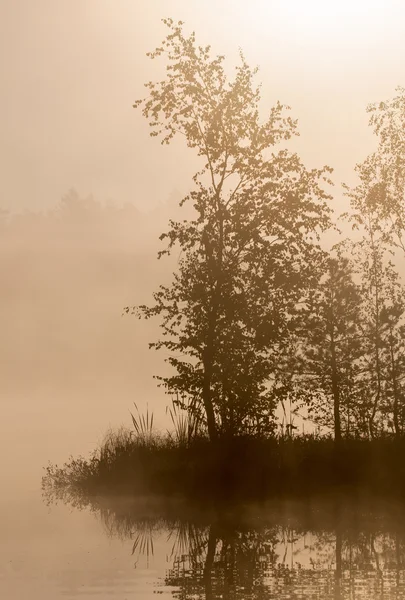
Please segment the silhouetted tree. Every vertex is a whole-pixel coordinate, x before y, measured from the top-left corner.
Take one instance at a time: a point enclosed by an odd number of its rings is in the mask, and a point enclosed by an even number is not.
[[[396,271],[392,271],[387,274],[392,276],[389,289],[390,295],[390,301],[389,306],[385,307],[382,316],[384,330],[384,334],[386,358],[386,386],[387,408],[392,418],[392,422],[396,437],[400,437],[403,433],[405,421],[405,390],[404,386],[405,372],[405,331],[404,316],[405,312],[404,293],[404,288],[398,284]]]
[[[303,380],[308,390],[314,393],[306,395],[310,411],[316,422],[333,428],[335,441],[340,442],[342,435],[342,416],[346,417],[346,434],[349,435],[351,408],[354,402],[356,373],[356,364],[360,353],[359,328],[361,298],[359,288],[353,280],[352,267],[348,259],[339,255],[335,257],[329,256],[325,262],[325,271],[316,288],[312,290],[300,313],[302,320],[302,344],[301,360],[303,364]]]
[[[401,433],[402,393],[401,384],[402,376],[404,297],[398,273],[394,265],[389,259],[389,252],[393,249],[404,249],[405,211],[404,197],[405,191],[405,136],[404,132],[405,116],[405,89],[398,88],[398,95],[391,100],[368,106],[368,110],[371,114],[370,123],[379,139],[378,149],[356,168],[360,181],[356,187],[347,190],[352,209],[351,220],[355,229],[359,229],[363,234],[362,240],[355,245],[358,249],[357,262],[362,283],[363,308],[361,321],[364,335],[364,343],[362,367],[362,409],[358,418],[366,417],[368,433],[372,438],[391,427],[398,437]]]
[[[404,376],[405,330],[404,326],[405,304],[404,290],[394,265],[385,258],[383,248],[372,240],[367,244],[363,242],[363,260],[358,260],[362,270],[362,316],[361,321],[363,332],[362,385],[362,412],[367,415],[369,433],[371,437],[375,437],[379,430],[383,431],[390,427],[399,436],[402,430],[404,397],[402,380]]]
[[[222,56],[211,58],[210,47],[196,46],[194,33],[187,37],[183,32],[182,23],[166,19],[169,34],[160,47],[150,54],[151,58],[165,56],[168,62],[166,76],[161,82],[148,83],[149,97],[134,104],[140,106],[152,129],[151,134],[167,144],[179,133],[202,160],[201,170],[194,176],[194,189],[182,202],[193,202],[196,218],[178,222],[170,222],[170,230],[160,237],[168,241],[168,247],[160,255],[171,252],[175,245],[181,249],[178,269],[170,286],[162,286],[154,295],[154,306],[140,306],[136,311],[139,317],[161,316],[163,338],[150,346],[170,350],[169,362],[175,370],[175,375],[161,379],[168,392],[191,397],[191,411],[202,405],[210,438],[216,439],[219,429],[235,433],[248,430],[258,419],[260,427],[272,430],[275,399],[269,379],[277,364],[280,346],[288,332],[289,314],[306,286],[314,279],[319,249],[316,238],[318,232],[329,225],[329,213],[326,205],[327,195],[319,186],[331,169],[308,171],[297,156],[283,149],[275,153],[270,149],[296,134],[296,123],[284,114],[284,107],[278,103],[271,109],[268,119],[262,122],[259,116],[260,89],[254,86],[255,69],[250,68],[242,55],[234,79],[226,77]]]
[[[389,242],[393,247],[401,249],[405,252],[405,103],[405,88],[397,88],[397,95],[390,100],[369,105],[367,110],[371,114],[369,123],[378,139],[378,146],[376,151],[370,155],[360,164],[356,168],[360,181],[356,187],[347,191],[359,222],[363,224],[365,217],[372,218],[375,231],[380,232],[385,242]]]
[[[396,268],[391,259],[391,247],[400,244],[401,232],[388,226],[388,221],[393,222],[388,212],[383,215],[382,208],[376,198],[376,190],[380,184],[370,185],[370,181],[363,177],[362,182],[356,189],[349,192],[353,212],[350,218],[354,227],[363,233],[363,238],[352,246],[356,259],[357,271],[361,281],[362,311],[360,320],[363,338],[363,347],[361,363],[361,400],[357,418],[372,438],[392,427],[398,437],[400,434],[400,407],[402,403],[401,378],[403,347],[403,329],[405,310],[404,291]],[[394,229],[398,235],[395,240]],[[372,173],[368,170],[367,177]]]

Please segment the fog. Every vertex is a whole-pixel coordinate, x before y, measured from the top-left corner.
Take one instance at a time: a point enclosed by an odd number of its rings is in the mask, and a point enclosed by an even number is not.
[[[129,410],[133,409],[133,402],[153,407],[157,421],[164,419],[166,396],[157,386],[153,375],[165,368],[162,355],[160,367],[147,344],[157,332],[156,325],[139,321],[133,316],[123,315],[124,306],[149,301],[154,288],[162,281],[167,281],[174,266],[173,259],[156,260],[157,250],[163,246],[158,239],[170,213],[177,214],[176,191],[159,209],[143,214],[132,205],[104,205],[93,198],[83,198],[72,189],[53,209],[45,213],[24,213],[4,217],[0,234],[0,269],[2,284],[0,303],[2,341],[0,352],[2,399],[2,422],[1,453],[5,461],[5,473],[15,484],[29,481],[38,487],[42,467],[49,461],[66,459],[70,454],[86,454],[94,448],[108,428],[130,423]]]
[[[73,517],[70,508],[58,506],[50,516],[40,494],[41,478],[48,461],[60,465],[72,457],[91,455],[109,429],[129,424],[134,402],[153,411],[157,428],[167,427],[166,406],[170,401],[153,376],[166,373],[165,352],[149,351],[148,344],[159,336],[158,322],[144,321],[123,313],[124,307],[149,302],[158,285],[170,281],[179,253],[156,260],[169,219],[184,218],[188,207],[179,208],[179,202],[190,190],[194,173],[201,167],[195,153],[176,137],[170,146],[159,144],[134,102],[145,95],[144,83],[164,77],[165,61],[151,61],[145,54],[158,46],[167,33],[160,19],[168,17],[185,22],[185,33],[195,30],[198,45],[212,44],[213,54],[225,54],[228,73],[233,74],[240,47],[249,65],[259,65],[263,118],[277,101],[291,107],[291,116],[298,121],[300,136],[290,143],[308,169],[333,166],[333,207],[336,216],[348,207],[341,183],[356,184],[354,167],[377,147],[366,114],[366,105],[393,97],[397,86],[404,86],[405,60],[405,14],[403,2],[366,0],[328,2],[317,0],[208,0],[201,2],[186,0],[0,0],[0,153],[1,175],[0,210],[0,416],[0,532],[0,596],[18,600],[23,597],[42,598],[103,596],[106,589],[116,597],[127,598],[129,588],[146,598],[156,593],[153,579],[167,576],[170,537],[163,527],[156,542],[155,571],[135,570],[131,536],[137,534],[130,520],[128,547],[113,538],[113,528],[104,535],[91,510]],[[341,572],[342,535],[336,526],[336,572]],[[370,539],[380,579],[379,557],[367,523],[363,530]],[[400,537],[387,537],[399,560]],[[324,243],[330,247],[336,231]],[[399,589],[399,561],[395,570]],[[322,527],[318,539],[327,539]]]

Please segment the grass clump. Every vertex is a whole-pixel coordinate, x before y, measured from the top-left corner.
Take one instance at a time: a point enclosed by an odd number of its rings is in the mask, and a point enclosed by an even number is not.
[[[199,422],[173,404],[169,412],[173,429],[161,434],[153,426],[153,415],[148,411],[143,416],[137,408],[132,416],[133,430],[123,428],[108,432],[100,446],[89,459],[72,459],[62,466],[49,465],[43,480],[43,491],[48,502],[60,499],[76,504],[85,503],[90,496],[144,496],[152,494],[163,496],[179,496],[206,501],[254,500],[281,495],[308,495],[344,489],[382,495],[405,495],[405,439],[382,438],[373,440],[347,439],[336,445],[332,438],[310,435],[260,438],[241,436],[228,438],[224,436],[214,442],[210,442]]]

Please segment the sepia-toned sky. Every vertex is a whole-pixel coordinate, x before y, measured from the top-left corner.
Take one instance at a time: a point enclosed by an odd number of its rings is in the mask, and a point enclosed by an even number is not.
[[[179,141],[172,148],[162,147],[148,136],[148,128],[141,115],[132,108],[133,101],[143,94],[143,83],[162,73],[162,65],[150,61],[144,54],[159,44],[166,32],[160,18],[167,16],[183,20],[203,44],[211,43],[215,52],[225,54],[232,65],[241,46],[249,62],[260,65],[259,77],[263,83],[263,109],[278,99],[292,107],[292,114],[299,119],[301,137],[296,146],[309,166],[329,164],[336,169],[335,182],[353,181],[352,168],[373,148],[373,138],[367,127],[366,105],[393,95],[396,86],[405,83],[405,7],[402,1],[352,0],[208,0],[201,2],[187,0],[1,0],[0,5],[0,160],[2,176],[0,207],[13,211],[46,209],[55,205],[72,185],[84,195],[92,193],[99,199],[133,203],[145,210],[165,200],[172,190],[186,191],[194,167],[193,156]]]

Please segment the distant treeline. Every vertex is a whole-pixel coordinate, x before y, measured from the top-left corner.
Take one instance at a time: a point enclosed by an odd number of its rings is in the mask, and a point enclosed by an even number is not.
[[[0,231],[2,235],[15,236],[20,232],[29,236],[28,241],[35,238],[35,234],[51,233],[59,233],[61,228],[77,228],[76,233],[90,239],[94,238],[94,233],[105,231],[112,236],[118,227],[120,234],[125,236],[132,232],[132,242],[136,241],[137,234],[144,245],[151,242],[157,247],[158,228],[167,222],[168,215],[178,212],[178,192],[169,193],[166,201],[159,206],[147,211],[140,211],[134,204],[128,203],[121,205],[115,202],[102,202],[91,196],[82,196],[72,187],[55,206],[47,210],[15,212],[0,208]]]

